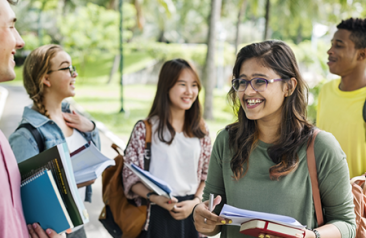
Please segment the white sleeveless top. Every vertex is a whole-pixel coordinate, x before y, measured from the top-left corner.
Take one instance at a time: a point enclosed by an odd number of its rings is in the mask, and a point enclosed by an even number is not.
[[[199,183],[197,176],[198,163],[201,150],[199,139],[195,137],[191,138],[185,136],[183,132],[174,134],[175,136],[171,144],[169,145],[159,140],[157,131],[158,119],[151,118],[152,126],[152,132],[151,152],[152,154],[150,166],[150,173],[168,183],[172,189],[172,196],[184,196],[196,193]],[[165,130],[164,138],[166,140],[170,139],[170,133]]]
[[[70,153],[74,152],[76,150],[87,143],[88,142],[77,130],[73,129],[73,133],[70,137],[66,137],[66,142],[68,146]],[[81,200],[84,201],[85,199],[86,186],[81,188],[78,188],[78,191],[80,195]],[[80,229],[84,225],[80,225],[72,229],[72,233],[73,232]]]

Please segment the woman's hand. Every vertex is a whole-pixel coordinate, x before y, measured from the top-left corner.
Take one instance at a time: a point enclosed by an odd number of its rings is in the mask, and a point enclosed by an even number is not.
[[[173,218],[177,220],[182,220],[188,217],[192,212],[193,207],[197,204],[197,200],[195,199],[193,200],[189,200],[180,202],[175,205],[171,211],[170,209],[170,213]]]
[[[217,215],[209,211],[208,206],[208,201],[199,204],[195,209],[193,215],[194,223],[197,231],[201,233],[210,233],[214,232],[216,227],[219,225],[230,224],[231,220],[220,217]],[[214,199],[213,204],[213,208],[214,210],[215,206],[221,202],[221,196],[218,196]]]
[[[94,130],[94,125],[90,120],[83,116],[78,114],[74,111],[71,112],[73,113],[63,113],[63,117],[66,123],[69,127],[77,129],[82,132],[89,132],[93,130]]]
[[[170,199],[164,196],[161,196],[153,194],[149,198],[151,202],[156,204],[165,209],[169,211],[171,211],[175,205],[178,201],[175,197],[173,197]]]
[[[55,231],[51,229],[47,229],[45,232],[37,223],[32,224],[34,225],[27,225],[30,238],[64,238],[66,237],[64,234],[60,235],[55,232]]]

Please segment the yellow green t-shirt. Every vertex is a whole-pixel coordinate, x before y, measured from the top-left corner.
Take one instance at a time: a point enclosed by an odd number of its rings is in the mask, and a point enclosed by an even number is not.
[[[338,141],[346,155],[350,174],[351,177],[358,176],[366,172],[366,125],[363,119],[362,112],[366,97],[366,87],[353,91],[342,91],[339,89],[340,79],[329,82],[323,86],[318,97],[317,120],[317,127],[322,130],[332,133]]]

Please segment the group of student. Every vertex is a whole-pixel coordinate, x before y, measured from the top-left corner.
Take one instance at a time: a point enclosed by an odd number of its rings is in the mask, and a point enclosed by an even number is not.
[[[173,190],[171,199],[158,195],[145,186],[126,166],[121,176],[127,198],[132,199],[140,206],[145,198],[148,202],[147,220],[139,238],[160,238],[173,237],[182,238],[205,237],[221,233],[221,237],[248,237],[238,232],[236,226],[226,226],[232,222],[218,215],[224,203],[240,208],[291,216],[307,227],[304,238],[350,238],[355,236],[355,217],[349,178],[366,173],[366,142],[365,123],[362,118],[362,108],[366,98],[366,19],[351,19],[340,22],[333,37],[328,60],[330,72],[342,77],[324,85],[319,96],[317,127],[323,130],[316,136],[314,149],[319,182],[319,187],[326,225],[319,226],[316,219],[306,153],[308,143],[314,136],[315,126],[308,122],[306,115],[308,88],[300,73],[294,54],[288,45],[281,41],[266,41],[245,46],[238,52],[233,71],[232,87],[228,94],[238,119],[219,132],[212,150],[208,126],[203,119],[198,95],[201,89],[201,82],[193,66],[183,58],[166,61],[160,71],[155,97],[147,119],[152,126],[150,173],[169,183]],[[100,149],[99,134],[94,122],[72,111],[64,99],[75,95],[75,81],[77,73],[68,54],[59,45],[44,45],[31,52],[24,64],[23,76],[24,86],[33,102],[31,106],[24,108],[21,124],[29,124],[41,133],[45,150],[65,141],[71,152],[90,140]],[[57,238],[62,237],[49,228],[45,231],[37,224],[26,225],[23,215],[20,197],[20,177],[17,164],[41,152],[35,139],[27,128],[23,127],[14,132],[9,139],[11,149],[4,135],[0,131],[0,180],[3,185],[0,202],[0,237],[46,237]],[[25,44],[14,27],[16,17],[10,6],[13,2],[9,0],[0,0],[0,82],[15,79],[13,54]],[[125,151],[125,162],[144,168],[146,128],[144,122],[138,122],[134,128]],[[85,201],[91,202],[91,182],[78,185],[80,194]],[[65,236],[75,238],[86,238],[85,230],[81,225]],[[215,195],[213,212],[209,211],[207,202],[209,194]],[[262,233],[268,238],[277,237]]]

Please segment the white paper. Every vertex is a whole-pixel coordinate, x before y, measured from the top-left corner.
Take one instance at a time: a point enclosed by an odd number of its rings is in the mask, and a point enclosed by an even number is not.
[[[148,172],[141,169],[134,165],[134,166],[125,163],[125,167],[126,165],[134,174],[138,176],[143,183],[149,188],[158,194],[164,196],[168,198],[171,198],[171,191],[172,191],[169,185],[165,182],[159,179],[152,175]],[[157,185],[156,182],[159,182],[165,188],[161,188],[163,187]]]
[[[100,176],[101,174],[107,167],[115,165],[115,161],[103,155],[96,147],[92,142],[88,147],[84,149],[80,152],[72,156],[71,158],[75,179],[77,184],[96,179],[96,178]]]
[[[89,222],[89,216],[87,211],[82,200],[81,199],[77,189],[76,182],[74,178],[74,176],[72,172],[73,171],[73,167],[71,163],[71,159],[70,159],[68,147],[66,143],[62,143],[62,144],[57,145],[59,151],[64,151],[64,153],[60,153],[60,155],[62,162],[63,166],[68,168],[67,169],[65,168],[65,172],[69,185],[72,195],[79,210],[82,219],[84,224],[85,224]]]
[[[255,219],[270,221],[276,223],[285,225],[290,227],[299,228],[301,229],[305,227],[295,219],[291,217],[287,216],[280,215],[262,212],[251,211],[249,210],[241,209],[225,204],[224,205],[220,214],[220,217],[227,218],[232,220],[232,223],[229,225],[235,225],[239,226],[244,222]]]

